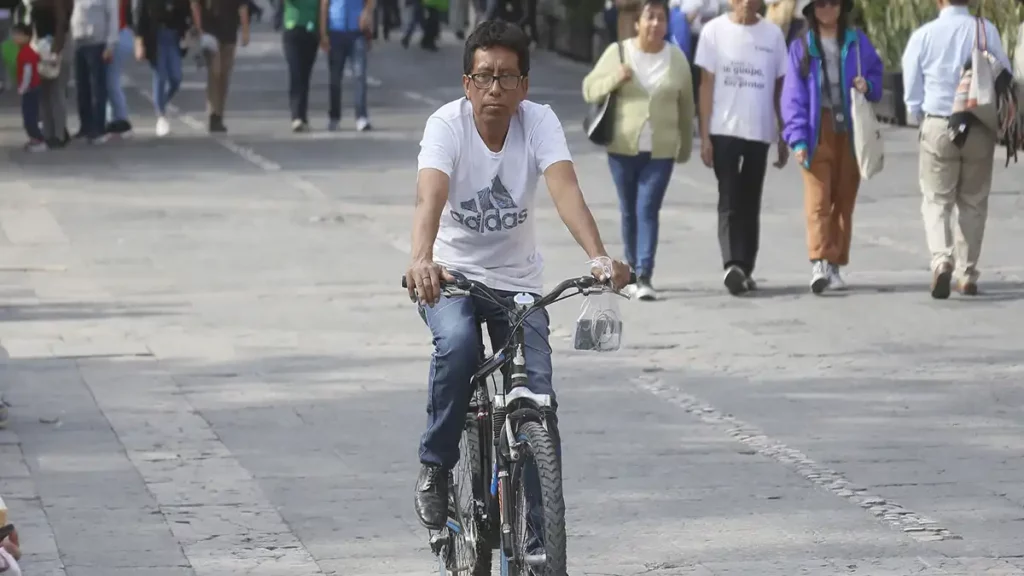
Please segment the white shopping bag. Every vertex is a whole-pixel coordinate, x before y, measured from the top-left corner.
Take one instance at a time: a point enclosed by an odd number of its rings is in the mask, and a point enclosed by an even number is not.
[[[884,146],[880,126],[873,107],[864,94],[860,93],[855,87],[851,87],[851,120],[853,128],[853,136],[854,150],[860,174],[863,179],[869,179],[881,171],[884,166]],[[857,76],[861,78],[862,72],[860,45],[858,41],[857,48]]]

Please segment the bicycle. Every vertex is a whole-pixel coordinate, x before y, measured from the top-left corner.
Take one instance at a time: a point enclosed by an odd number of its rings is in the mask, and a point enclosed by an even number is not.
[[[449,508],[447,525],[429,539],[432,553],[438,558],[439,574],[467,574],[471,576],[490,576],[493,550],[500,550],[501,576],[564,576],[566,568],[565,516],[558,434],[553,424],[554,409],[550,395],[532,393],[527,386],[524,322],[531,312],[573,296],[614,290],[591,276],[567,279],[537,301],[532,294],[518,293],[509,301],[484,285],[449,270],[456,281],[441,284],[442,294],[449,297],[476,296],[490,300],[507,309],[513,336],[498,350],[486,358],[481,340],[481,363],[471,380],[471,398],[460,446],[460,458],[456,468],[449,472]],[[502,379],[501,393],[492,378],[493,399],[488,391],[488,379],[501,369]],[[533,534],[529,533],[529,523],[535,524]],[[574,287],[577,292],[562,295]],[[637,282],[633,273],[629,284]],[[408,286],[403,276],[402,287]]]

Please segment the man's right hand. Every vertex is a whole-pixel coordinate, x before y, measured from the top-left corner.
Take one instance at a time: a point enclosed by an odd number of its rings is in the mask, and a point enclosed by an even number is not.
[[[145,59],[145,46],[142,38],[136,38],[135,43],[135,56],[138,61],[141,61]]]
[[[430,260],[415,260],[410,265],[406,274],[406,282],[411,300],[431,307],[439,301],[441,294],[441,280],[452,283],[456,279],[442,267]]]

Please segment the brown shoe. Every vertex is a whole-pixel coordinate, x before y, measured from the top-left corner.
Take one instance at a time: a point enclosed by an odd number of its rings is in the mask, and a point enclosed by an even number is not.
[[[931,296],[936,299],[946,299],[950,296],[952,275],[952,266],[948,263],[944,263],[935,270],[931,287]]]
[[[971,280],[961,280],[958,284],[958,290],[962,295],[969,296],[974,296],[978,295],[978,288],[977,283]]]

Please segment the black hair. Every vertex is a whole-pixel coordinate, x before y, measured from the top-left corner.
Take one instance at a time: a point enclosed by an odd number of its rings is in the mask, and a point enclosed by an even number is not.
[[[21,22],[20,22],[11,27],[11,31],[16,33],[20,33],[30,37],[33,35],[33,30],[31,25]]]
[[[805,44],[805,48],[803,56],[801,60],[800,69],[801,76],[805,78],[810,74],[810,51],[806,45],[807,34],[812,31],[815,47],[823,60],[826,57],[821,43],[820,27],[813,10],[809,10],[805,15],[807,23],[807,28],[802,33],[802,40]],[[848,25],[849,12],[844,9],[845,0],[840,5],[840,12],[837,23],[837,42],[842,45]],[[828,65],[822,67],[824,78],[824,85],[829,88]],[[842,78],[837,80],[841,82]]]
[[[661,8],[664,12],[667,18],[670,12],[669,5],[667,0],[643,0],[641,7],[641,13],[645,9],[649,7],[656,8]]]
[[[528,76],[530,67],[529,39],[521,27],[515,24],[499,20],[489,20],[480,23],[466,39],[463,58],[464,74],[469,75],[472,71],[476,52],[481,49],[485,50],[495,47],[507,48],[517,54],[519,70],[522,76]]]

